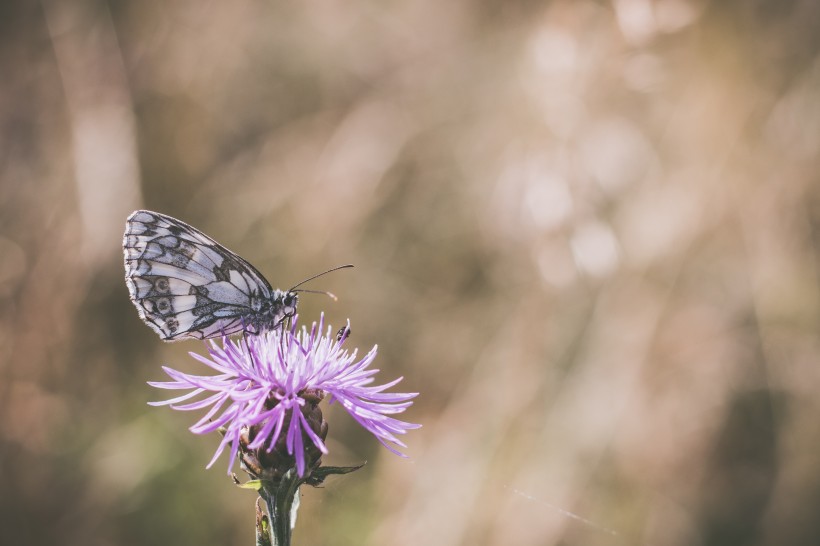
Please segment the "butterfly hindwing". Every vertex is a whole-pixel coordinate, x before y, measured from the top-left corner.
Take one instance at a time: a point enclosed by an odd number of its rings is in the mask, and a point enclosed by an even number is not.
[[[128,217],[123,243],[125,259],[126,279],[131,298],[137,308],[141,318],[165,340],[202,339],[235,333],[244,330],[255,315],[261,302],[270,301],[274,292],[271,286],[253,266],[200,231],[177,219],[151,211],[137,210]]]

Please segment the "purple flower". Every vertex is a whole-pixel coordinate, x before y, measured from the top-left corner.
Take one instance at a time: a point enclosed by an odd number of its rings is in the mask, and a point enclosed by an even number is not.
[[[348,413],[392,452],[404,457],[393,445],[407,447],[396,436],[421,426],[390,417],[406,410],[418,393],[387,393],[383,392],[401,381],[402,377],[383,385],[373,385],[376,369],[367,369],[377,354],[376,345],[361,359],[357,361],[357,349],[350,353],[342,347],[350,331],[349,326],[335,336],[329,325],[323,335],[324,319],[323,314],[318,324],[314,322],[310,331],[304,326],[297,331],[296,319],[290,331],[282,328],[259,335],[247,335],[235,341],[224,337],[220,347],[214,340],[208,343],[208,357],[190,353],[193,357],[216,371],[217,375],[203,376],[183,373],[167,367],[162,368],[174,381],[148,383],[156,388],[190,390],[184,395],[151,405],[169,405],[176,410],[195,410],[210,407],[206,414],[189,430],[202,435],[222,428],[224,436],[208,468],[212,465],[230,443],[229,473],[239,452],[283,452],[293,458],[299,477],[314,463],[309,453],[326,454],[327,450],[323,440],[328,428],[317,407],[320,400],[329,394],[331,403],[340,403]],[[208,393],[205,398],[182,404],[204,393]]]

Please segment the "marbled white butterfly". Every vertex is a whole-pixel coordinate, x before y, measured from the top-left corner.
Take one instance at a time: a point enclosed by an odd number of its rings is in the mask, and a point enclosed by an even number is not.
[[[286,291],[274,289],[256,268],[200,231],[173,217],[145,210],[137,210],[128,217],[123,242],[127,286],[141,319],[166,341],[212,338],[242,332],[254,334],[280,327],[284,321],[295,314],[299,292],[315,292],[310,290],[296,290],[298,286],[330,271],[350,266],[340,266],[305,280]]]

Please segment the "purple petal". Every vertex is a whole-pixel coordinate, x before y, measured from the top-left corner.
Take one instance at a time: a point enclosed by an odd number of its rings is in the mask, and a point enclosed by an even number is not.
[[[305,402],[301,395],[306,388],[320,390],[328,393],[328,404],[338,403],[359,423],[392,452],[402,455],[394,446],[406,447],[396,436],[420,426],[389,417],[404,412],[419,393],[394,393],[386,392],[402,381],[401,377],[380,385],[376,384],[377,369],[370,367],[377,354],[376,345],[360,359],[356,349],[349,351],[341,347],[349,338],[349,324],[338,341],[330,324],[325,326],[324,315],[309,328],[297,327],[295,318],[289,331],[283,328],[233,341],[227,338],[206,343],[207,355],[191,354],[194,359],[216,372],[213,376],[188,374],[166,367],[162,368],[172,381],[148,383],[156,388],[188,391],[177,397],[150,405],[166,405],[178,410],[208,410],[191,428],[194,433],[203,434],[225,427],[225,434],[209,465],[209,468],[230,444],[229,465],[233,465],[240,449],[240,438],[245,427],[257,427],[250,450],[266,446],[268,450],[275,449],[282,433],[286,434],[284,448],[295,458],[297,471],[303,475],[306,466],[304,434],[323,454],[328,452],[325,443],[310,426],[301,409]],[[286,426],[288,412],[294,412]],[[206,392],[206,398],[196,398]]]

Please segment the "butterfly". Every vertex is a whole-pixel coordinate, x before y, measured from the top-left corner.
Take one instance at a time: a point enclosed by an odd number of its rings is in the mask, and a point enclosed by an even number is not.
[[[295,314],[298,301],[298,292],[317,292],[297,288],[306,282],[331,271],[352,266],[340,266],[311,277],[287,290],[274,289],[255,267],[194,227],[167,215],[145,210],[136,210],[127,218],[123,243],[126,281],[131,299],[138,311],[140,318],[166,341],[190,339],[205,339],[240,333],[256,334],[278,328]],[[319,292],[334,297],[329,292]]]

